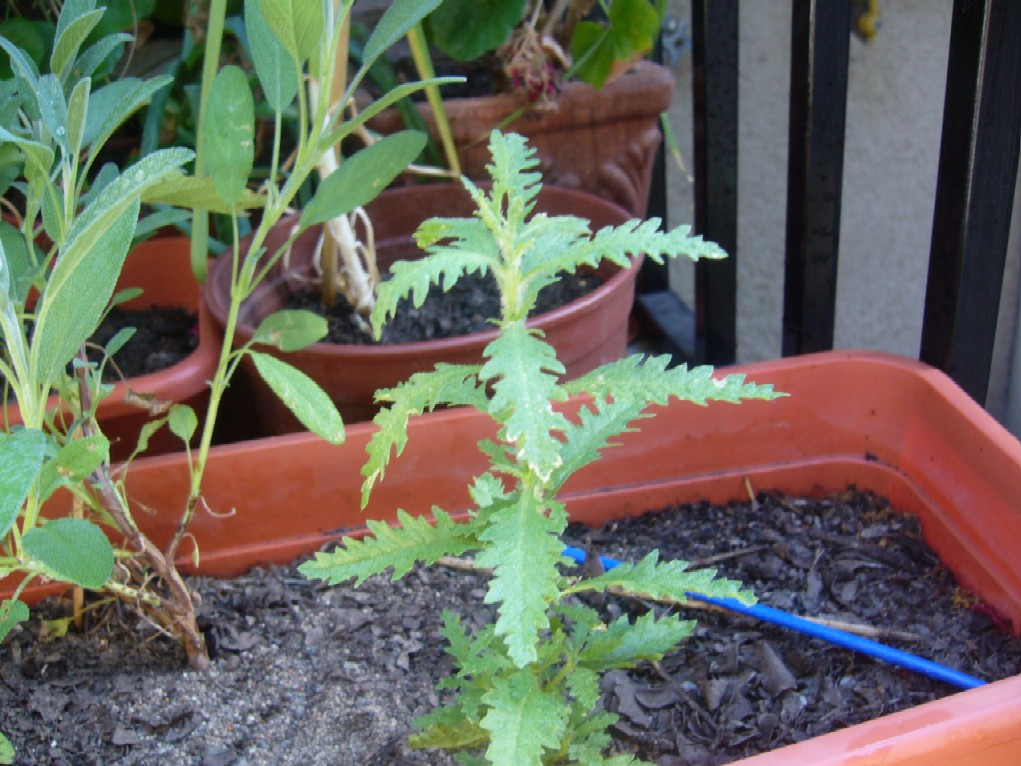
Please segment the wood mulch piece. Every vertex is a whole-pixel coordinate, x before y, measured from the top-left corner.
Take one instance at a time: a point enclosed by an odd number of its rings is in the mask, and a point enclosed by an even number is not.
[[[48,639],[42,617],[63,614],[65,606],[50,601],[0,647],[0,727],[18,748],[18,764],[209,766],[326,766],[454,763],[442,754],[409,752],[404,744],[412,720],[440,701],[433,684],[451,668],[440,634],[440,611],[450,607],[476,628],[493,616],[483,599],[486,575],[446,568],[418,569],[396,584],[377,576],[357,590],[308,582],[291,567],[269,567],[231,580],[193,579],[202,597],[201,616],[215,642],[215,658],[205,674],[184,670],[182,652],[124,610],[91,612],[88,632]],[[960,589],[922,542],[917,520],[892,512],[881,498],[849,491],[820,501],[761,494],[754,502],[689,506],[618,522],[598,531],[572,527],[570,543],[593,545],[600,554],[632,561],[657,546],[665,558],[712,559],[722,575],[742,579],[766,605],[803,615],[823,615],[909,633],[915,639],[885,638],[884,642],[991,681],[1021,672],[1021,641],[1002,629],[993,615]],[[662,766],[720,764],[954,693],[951,687],[845,650],[727,613],[692,611],[699,624],[694,636],[659,663],[605,675],[603,704],[619,713],[617,749],[636,752]],[[602,605],[608,616],[666,607],[611,597]]]

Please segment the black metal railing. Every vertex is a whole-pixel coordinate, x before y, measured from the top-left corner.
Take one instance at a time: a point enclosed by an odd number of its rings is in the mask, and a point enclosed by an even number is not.
[[[977,401],[986,402],[1021,142],[1021,3],[1016,0],[954,0],[941,145],[921,343],[918,358],[947,372]],[[789,355],[833,348],[852,0],[792,0],[790,128],[782,354]],[[734,361],[736,351],[736,272],[741,249],[737,240],[738,0],[693,0],[691,24],[694,120],[695,228],[733,254],[727,261],[699,265],[696,277],[696,304],[692,313],[676,312],[665,323],[683,357],[722,365]],[[688,333],[667,326],[692,322]]]

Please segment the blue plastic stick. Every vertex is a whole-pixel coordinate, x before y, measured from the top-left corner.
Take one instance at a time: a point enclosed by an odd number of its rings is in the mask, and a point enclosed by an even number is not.
[[[796,631],[867,655],[884,662],[904,668],[964,689],[970,689],[985,685],[985,681],[920,657],[850,633],[826,626],[762,605],[747,605],[734,599],[716,598],[688,592],[688,599],[709,604]],[[563,554],[580,563],[585,563],[586,551],[577,548],[565,547]],[[607,571],[622,563],[609,557],[600,556],[600,562]]]

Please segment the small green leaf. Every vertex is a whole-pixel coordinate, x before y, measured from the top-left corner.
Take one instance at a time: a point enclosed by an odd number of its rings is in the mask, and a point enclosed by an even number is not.
[[[198,426],[198,420],[195,412],[190,406],[181,404],[174,404],[169,411],[168,420],[168,426],[171,432],[177,436],[185,443],[189,443]]]
[[[18,600],[5,599],[0,606],[0,642],[2,642],[13,628],[18,624],[25,621],[29,618],[29,611],[27,605]],[[0,748],[0,755],[4,754],[2,748]]]
[[[14,763],[15,752],[14,748],[6,736],[2,733],[0,733],[0,763],[4,766],[8,766]],[[26,616],[27,614],[27,607],[26,609]]]
[[[114,357],[135,334],[136,329],[131,327],[124,327],[119,330],[107,343],[104,350],[108,357]],[[119,292],[111,301],[111,306],[124,301],[117,301],[116,299],[122,297]]]
[[[8,434],[0,434],[0,537],[5,536],[14,524],[42,465],[47,443],[46,435],[39,430],[21,429]]]
[[[236,206],[240,201],[254,164],[254,105],[252,93],[244,71],[235,65],[229,65],[218,72],[214,80],[209,98],[209,113],[215,117],[206,121],[205,128],[208,173],[222,199],[231,207]]]
[[[299,370],[267,354],[250,351],[252,359],[261,377],[295,416],[301,424],[330,443],[338,444],[344,441],[344,427],[341,417],[334,404],[316,382]]]
[[[305,0],[261,0],[260,5],[263,17],[269,29],[299,65],[304,63],[316,49],[322,37],[325,23],[322,3]]]
[[[97,433],[85,437],[73,439],[66,443],[59,451],[54,459],[54,464],[59,474],[77,481],[82,481],[92,474],[109,456],[109,441],[103,434]]]
[[[98,68],[109,58],[113,55],[115,50],[126,43],[133,41],[132,35],[125,33],[118,33],[105,36],[85,50],[78,58],[75,65],[78,75],[83,78],[87,78],[93,76]]]
[[[301,310],[280,310],[269,316],[260,324],[253,337],[253,342],[270,345],[286,352],[297,351],[321,340],[328,334],[328,324],[324,317],[311,311]]]
[[[23,546],[27,555],[42,567],[47,574],[56,579],[86,588],[99,589],[112,577],[114,562],[114,552],[102,530],[94,524],[83,519],[59,518],[27,532],[23,538]]]
[[[263,16],[259,0],[245,0],[244,12],[246,29],[253,62],[266,100],[275,111],[281,112],[287,108],[295,98],[299,85],[294,61],[280,41],[270,30]]]
[[[149,79],[127,78],[118,79],[92,92],[89,99],[88,112],[82,139],[83,146],[93,146],[93,152],[104,145],[115,130],[146,104],[150,101],[154,93],[172,82],[172,78],[168,76],[160,76]]]
[[[234,205],[229,205],[222,199],[212,178],[207,176],[197,177],[174,173],[166,176],[144,190],[142,194],[142,202],[153,205],[167,205],[204,210],[215,213],[232,214],[236,208],[260,208],[264,206],[265,198],[251,189],[244,189],[241,199]]]
[[[426,143],[426,135],[417,131],[402,131],[385,137],[344,160],[337,169],[322,181],[313,198],[305,208],[301,217],[301,227],[305,229],[345,214],[371,201],[403,171],[420,154]]]

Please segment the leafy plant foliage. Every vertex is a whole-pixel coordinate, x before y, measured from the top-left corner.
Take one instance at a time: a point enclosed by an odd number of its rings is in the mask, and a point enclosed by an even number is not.
[[[406,446],[408,418],[438,406],[468,404],[488,413],[499,426],[498,440],[479,444],[491,461],[490,471],[476,479],[471,492],[476,505],[469,521],[456,526],[442,510],[434,510],[435,525],[400,512],[401,529],[370,521],[373,538],[344,541],[342,546],[303,565],[304,575],[337,583],[388,571],[400,577],[416,562],[433,563],[445,554],[476,553],[476,565],[493,570],[485,602],[498,605],[495,623],[469,636],[454,615],[444,614],[445,632],[457,670],[440,687],[455,692],[452,702],[421,719],[413,744],[461,751],[465,762],[520,766],[536,764],[633,764],[631,756],[605,756],[614,714],[594,711],[599,695],[599,673],[659,658],[691,632],[693,624],[671,615],[657,619],[650,613],[633,624],[625,617],[605,626],[595,610],[578,602],[574,594],[617,589],[684,602],[690,592],[751,600],[737,582],[716,579],[713,570],[688,572],[684,562],[660,562],[655,551],[634,566],[622,566],[596,578],[580,579],[570,571],[560,538],[569,520],[556,496],[565,481],[646,414],[645,408],[676,396],[697,403],[776,397],[771,387],[745,382],[742,376],[712,377],[710,368],[668,368],[667,359],[634,357],[614,362],[567,384],[558,379],[565,369],[540,333],[524,323],[539,289],[566,272],[608,260],[626,267],[640,252],[660,263],[665,257],[720,258],[724,252],[681,227],[665,234],[655,221],[630,223],[592,233],[586,220],[533,213],[540,185],[535,156],[520,136],[492,133],[492,191],[486,192],[464,179],[477,208],[473,219],[431,219],[415,235],[428,257],[395,264],[393,279],[383,284],[371,321],[377,335],[402,296],[420,303],[430,284],[448,288],[464,273],[489,272],[499,285],[503,309],[497,338],[487,347],[483,366],[438,367],[377,396],[389,405],[378,414],[364,469],[364,502],[392,457]],[[590,394],[591,400],[570,417],[555,406],[573,394]]]

